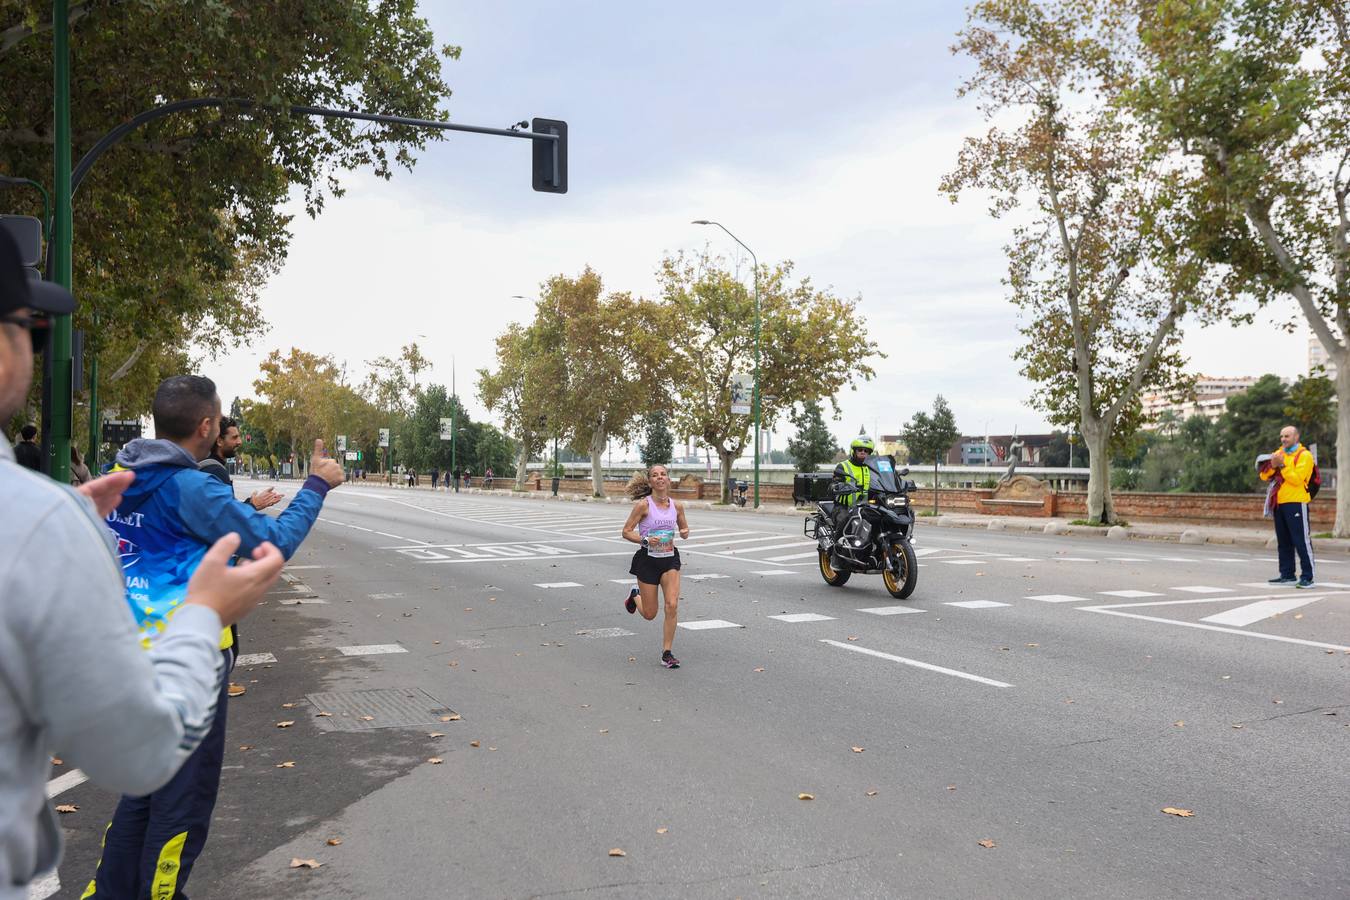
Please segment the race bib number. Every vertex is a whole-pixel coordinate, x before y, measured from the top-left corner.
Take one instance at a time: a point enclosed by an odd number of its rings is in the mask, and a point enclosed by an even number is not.
[[[675,534],[673,530],[651,530],[647,536],[647,545],[649,557],[660,558],[672,557],[674,553],[674,542]]]

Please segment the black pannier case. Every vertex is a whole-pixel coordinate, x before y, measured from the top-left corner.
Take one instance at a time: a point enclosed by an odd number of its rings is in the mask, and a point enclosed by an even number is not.
[[[829,488],[833,477],[831,473],[815,472],[813,473],[795,473],[793,484],[793,498],[795,503],[804,504],[820,500],[832,500]]]

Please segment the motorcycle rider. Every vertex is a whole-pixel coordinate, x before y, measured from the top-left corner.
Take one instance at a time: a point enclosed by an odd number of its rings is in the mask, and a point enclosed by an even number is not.
[[[875,443],[868,435],[860,434],[850,443],[850,457],[839,463],[834,470],[832,482],[851,482],[858,490],[837,495],[835,499],[835,519],[837,528],[841,535],[849,514],[855,505],[866,501],[871,479],[871,471],[866,464],[869,456],[875,452]],[[869,529],[865,519],[861,523],[858,531],[859,547],[864,543]]]

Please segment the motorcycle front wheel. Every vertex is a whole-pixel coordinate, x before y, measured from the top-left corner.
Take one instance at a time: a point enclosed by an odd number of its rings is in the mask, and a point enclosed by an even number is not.
[[[830,553],[825,550],[818,550],[820,572],[825,582],[831,586],[841,587],[848,581],[851,573],[847,571],[841,571],[834,568],[830,561]]]
[[[913,549],[909,542],[901,540],[891,544],[889,554],[891,565],[883,573],[883,582],[889,593],[897,599],[907,599],[914,591],[917,581],[917,560]]]

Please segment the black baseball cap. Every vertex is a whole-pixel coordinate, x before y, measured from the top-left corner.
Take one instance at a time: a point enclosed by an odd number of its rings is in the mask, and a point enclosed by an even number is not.
[[[33,277],[33,271],[24,266],[17,243],[5,229],[0,228],[0,317],[20,309],[29,308],[46,315],[70,314],[75,310],[75,300],[70,291],[56,284]]]

